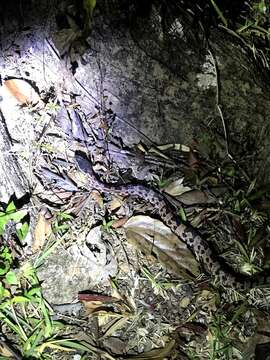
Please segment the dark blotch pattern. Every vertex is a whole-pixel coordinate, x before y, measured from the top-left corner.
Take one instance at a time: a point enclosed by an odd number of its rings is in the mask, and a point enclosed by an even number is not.
[[[139,197],[143,200],[150,203],[157,211],[164,223],[168,225],[174,233],[186,243],[194,253],[197,259],[203,262],[203,264],[208,273],[217,279],[221,286],[228,287],[232,287],[238,290],[245,290],[253,286],[257,286],[260,284],[266,284],[270,282],[270,276],[257,276],[255,279],[247,280],[240,279],[229,271],[223,270],[210,249],[208,245],[198,234],[193,228],[181,224],[178,216],[174,212],[170,204],[168,204],[166,199],[158,192],[142,185],[129,185],[115,186],[110,184],[106,184],[97,179],[93,171],[88,174],[89,178],[89,186],[103,192],[119,194],[126,196],[130,195]]]

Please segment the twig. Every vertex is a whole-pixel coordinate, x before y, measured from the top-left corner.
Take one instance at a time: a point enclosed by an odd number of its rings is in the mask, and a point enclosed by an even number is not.
[[[208,40],[207,39],[208,51],[212,59],[214,65],[216,80],[216,107],[218,111],[219,115],[221,119],[224,133],[224,137],[226,146],[226,151],[227,155],[232,162],[240,169],[246,179],[246,180],[250,181],[249,177],[245,170],[240,166],[234,158],[229,149],[229,139],[227,123],[226,123],[220,104],[220,87],[221,89],[220,83],[220,79],[218,66],[216,58],[214,55]]]
[[[214,65],[216,82],[216,107],[218,111],[219,115],[221,119],[223,128],[225,141],[226,145],[226,152],[229,158],[233,161],[234,161],[233,157],[229,150],[229,141],[227,124],[226,123],[223,114],[220,104],[220,80],[218,66],[216,58],[213,53],[210,46],[209,41],[208,43],[208,51],[212,59],[213,65]]]

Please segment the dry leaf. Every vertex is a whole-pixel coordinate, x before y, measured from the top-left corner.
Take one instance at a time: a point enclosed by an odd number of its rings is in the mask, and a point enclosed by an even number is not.
[[[1,90],[4,101],[10,97],[14,99],[18,104],[23,105],[36,104],[40,102],[41,102],[41,100],[38,94],[32,86],[27,81],[20,79],[12,79],[8,80],[5,80]]]
[[[9,358],[13,357],[13,355],[11,351],[10,352],[6,345],[7,344],[3,343],[1,344],[0,345],[0,355],[5,357]]]
[[[98,294],[84,293],[78,293],[78,298],[83,304],[89,315],[100,310],[105,310],[107,306],[109,312],[110,309],[111,311],[110,305],[114,304],[120,301],[116,298],[115,297]]]
[[[164,188],[164,191],[170,195],[173,196],[178,196],[191,190],[191,188],[186,186],[184,186],[183,182],[184,178],[182,178],[174,181]]]
[[[123,204],[123,200],[122,200],[118,197],[115,196],[107,205],[111,212],[112,211],[113,211],[120,208]]]
[[[92,197],[101,209],[105,208],[104,207],[103,197],[101,195],[98,191],[95,190],[91,192],[91,195]]]
[[[87,194],[81,194],[75,195],[76,194],[72,195],[68,208],[65,212],[69,214],[73,214],[74,216],[78,216],[82,210],[83,210],[87,203],[89,198],[89,195]]]
[[[190,151],[189,154],[188,162],[190,167],[194,170],[198,169],[200,165],[200,161],[195,152],[194,151]]]
[[[123,227],[123,226],[128,220],[129,219],[124,217],[122,218],[121,218],[113,222],[112,227],[112,228],[117,229],[115,228]]]
[[[34,231],[34,238],[32,246],[32,251],[35,252],[41,249],[44,245],[49,236],[51,235],[52,231],[51,225],[52,217],[51,213],[49,212],[47,208],[42,208],[39,213],[38,218]]]
[[[82,302],[87,313],[89,315],[100,310],[104,310],[104,306],[102,302],[98,301],[82,301]]]
[[[187,187],[183,187],[183,190],[181,190],[181,184],[179,184],[179,189],[177,189],[177,183],[174,189],[174,183],[173,183],[169,185],[168,186],[170,195],[177,197],[177,201],[178,200],[185,205],[204,204],[208,204],[215,203],[217,202],[217,198],[220,194],[224,194],[227,190],[223,187],[217,188],[212,188],[209,190],[205,191],[197,190],[198,189],[192,190]],[[172,186],[172,191],[170,191],[170,186]],[[166,187],[164,191],[168,192]],[[178,190],[178,195],[177,193]]]
[[[181,201],[182,203],[186,205],[203,204],[211,202],[213,202],[213,197],[209,197],[206,192],[205,192],[198,190],[191,190],[181,194],[177,199]]]
[[[3,358],[10,358],[14,359],[19,358],[19,357],[8,344],[4,341],[0,340],[0,355],[1,359],[3,355]]]
[[[183,242],[166,226],[160,221],[147,216],[138,215],[130,218],[124,226],[126,234],[128,240],[140,250],[146,254],[155,254],[164,265],[175,273],[190,279],[194,279],[200,273],[198,264],[195,258],[184,242]]]

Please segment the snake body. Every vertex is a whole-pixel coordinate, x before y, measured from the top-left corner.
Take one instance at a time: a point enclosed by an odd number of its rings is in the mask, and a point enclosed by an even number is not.
[[[221,287],[230,287],[240,291],[244,291],[260,285],[270,283],[270,276],[262,274],[256,275],[251,277],[236,273],[219,259],[215,254],[206,240],[202,238],[198,232],[191,226],[181,222],[173,207],[161,193],[147,186],[137,184],[117,185],[105,183],[98,179],[93,170],[91,162],[80,155],[77,154],[75,158],[80,170],[87,174],[89,181],[87,185],[90,189],[94,189],[104,193],[118,194],[124,196],[136,196],[149,204],[153,207],[164,224],[168,226],[174,234],[175,234],[185,243],[195,256],[202,266],[205,272],[213,278]]]

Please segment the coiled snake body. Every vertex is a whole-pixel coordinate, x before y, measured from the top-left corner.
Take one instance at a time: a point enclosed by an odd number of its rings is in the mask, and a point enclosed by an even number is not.
[[[150,204],[154,208],[161,219],[183,242],[185,242],[196,258],[202,265],[205,272],[216,280],[219,286],[235,288],[235,290],[244,291],[260,285],[270,283],[270,276],[262,274],[256,275],[251,277],[236,273],[225,264],[222,264],[221,260],[215,255],[207,241],[203,239],[195,229],[188,225],[181,222],[172,206],[161,193],[146,186],[140,185],[115,185],[105,183],[99,180],[93,171],[90,161],[78,154],[76,154],[75,158],[80,170],[87,174],[89,182],[87,186],[91,189],[95,189],[101,192],[117,194],[124,196],[135,196]]]

